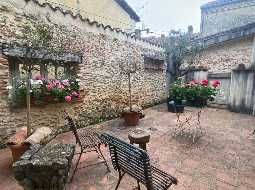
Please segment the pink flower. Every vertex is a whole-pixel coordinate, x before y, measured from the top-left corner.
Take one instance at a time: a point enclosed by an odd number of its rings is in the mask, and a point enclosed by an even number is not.
[[[42,75],[37,75],[36,77],[35,75],[35,80],[43,80],[41,81],[45,80],[44,77],[40,76]]]
[[[194,80],[193,79],[190,83],[191,86],[194,86],[198,84],[198,82]]]
[[[62,83],[64,86],[70,86],[70,84],[68,80],[63,80]]]
[[[202,86],[208,86],[209,83],[208,80],[204,80],[201,82]]]
[[[60,84],[59,83],[57,87],[59,88],[57,89],[64,90],[65,89],[64,85]]]
[[[77,97],[79,97],[79,94],[76,92],[72,92],[72,96]]]
[[[60,81],[58,80],[53,80],[52,83],[54,86],[58,86],[60,83]]]
[[[55,87],[51,84],[48,84],[47,86],[47,90],[50,91]]]
[[[220,82],[219,80],[216,80],[212,82],[212,86],[215,88],[219,87],[221,83]]]
[[[71,102],[72,101],[72,97],[70,96],[66,96],[65,99],[66,102]]]

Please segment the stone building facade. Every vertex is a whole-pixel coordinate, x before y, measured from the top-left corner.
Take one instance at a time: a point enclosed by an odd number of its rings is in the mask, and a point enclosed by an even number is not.
[[[253,23],[255,19],[255,0],[215,0],[217,1],[210,2],[202,6],[201,7],[201,33],[204,35],[209,35],[214,34],[225,31],[245,25],[250,24],[248,23]]]
[[[5,24],[1,22],[0,35],[0,42],[12,41],[12,34],[19,32],[19,26],[31,16],[39,17],[53,24],[60,24],[65,26],[69,29],[66,33],[70,43],[67,48],[76,49],[82,52],[82,63],[75,66],[77,74],[81,80],[82,96],[82,100],[71,104],[61,103],[49,105],[32,107],[32,125],[34,128],[42,126],[58,127],[63,121],[61,116],[61,112],[65,107],[75,117],[77,121],[82,121],[82,124],[87,125],[105,119],[113,118],[119,115],[120,111],[128,104],[128,83],[127,76],[121,72],[120,65],[122,63],[126,64],[130,59],[137,64],[138,70],[132,77],[132,96],[133,104],[137,104],[145,107],[160,102],[166,98],[165,57],[163,48],[135,38],[128,34],[100,24],[91,22],[89,20],[64,12],[59,8],[53,7],[49,4],[42,4],[38,1],[34,0],[5,0],[0,2],[0,19],[5,19]],[[6,56],[0,51],[0,91],[1,95],[0,100],[0,145],[4,144],[8,136],[14,133],[19,128],[26,126],[26,107],[11,107],[9,101],[10,91],[6,88],[11,82],[12,72],[10,68],[11,64],[10,58]],[[76,37],[70,35],[76,33]],[[148,63],[148,59],[153,61]]]
[[[254,41],[255,27],[255,0],[218,0],[216,1],[210,2],[202,6],[201,7],[201,13],[202,17],[201,24],[201,29],[200,33],[195,35],[194,40],[195,41],[205,44],[205,48],[196,64],[204,67],[208,67],[210,72],[228,73],[239,64],[243,64],[247,66],[251,65],[253,58]]]
[[[246,113],[255,113],[255,79],[254,75],[255,55],[255,0],[218,0],[206,4],[201,7],[202,20],[201,21],[201,32],[193,37],[194,42],[205,44],[205,48],[195,62],[196,66],[203,66],[198,68],[208,69],[208,71],[194,71],[195,73],[190,73],[194,76],[203,76],[203,79],[208,79],[209,81],[218,80],[221,82],[221,87],[214,103],[226,107],[230,108],[230,111]]]

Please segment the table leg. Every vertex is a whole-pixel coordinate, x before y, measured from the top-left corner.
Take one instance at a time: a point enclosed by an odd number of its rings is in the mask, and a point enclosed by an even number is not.
[[[140,143],[139,145],[139,149],[140,148],[144,150],[147,151],[146,147],[146,143]]]

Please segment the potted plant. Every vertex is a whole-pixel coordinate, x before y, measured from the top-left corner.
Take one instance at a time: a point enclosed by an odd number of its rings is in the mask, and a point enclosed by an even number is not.
[[[141,117],[143,117],[142,108],[136,105],[132,105],[131,109],[130,107],[128,107],[124,108],[122,115],[123,115],[125,122],[127,125],[128,126],[137,126]]]
[[[137,72],[138,68],[135,60],[131,60],[130,54],[131,46],[128,46],[128,55],[127,61],[123,62],[119,65],[122,73],[126,75],[128,79],[128,107],[124,108],[122,115],[124,119],[127,126],[137,126],[139,122],[139,119],[143,117],[142,108],[136,105],[133,105],[132,102],[132,84],[131,80],[132,74],[134,74]],[[128,64],[125,64],[126,63]]]
[[[169,95],[168,102],[167,100],[168,111],[173,112],[182,113],[184,112],[185,102],[185,93],[186,89],[184,85],[183,85],[178,82],[176,82],[170,86]]]
[[[47,80],[42,78],[38,79],[38,75],[35,79],[31,79],[31,86],[30,91],[31,95],[30,97],[31,101],[31,105],[38,105],[54,103],[65,102],[65,101],[69,103],[72,102],[79,100],[80,96],[79,90],[80,86],[79,81],[78,79],[70,79],[56,80],[58,79],[51,80]],[[19,104],[25,104],[26,102],[26,91],[27,91],[25,82],[21,80],[22,81],[17,81],[16,88],[13,92],[13,99],[14,103]]]
[[[186,84],[185,85],[186,89],[185,94],[187,102],[190,106],[199,107],[203,107],[207,105],[207,101],[209,100],[213,100],[216,95],[217,95],[218,87],[220,86],[220,82],[217,80],[213,81],[210,87],[209,84],[208,80],[204,80],[200,82],[198,81],[194,81],[194,80]]]
[[[129,97],[129,106],[125,108],[124,109],[122,115],[124,119],[127,126],[137,126],[142,113],[142,109],[138,106],[136,105],[132,105],[132,101],[131,80],[131,73],[133,73],[136,71],[129,70],[127,73],[128,79]]]

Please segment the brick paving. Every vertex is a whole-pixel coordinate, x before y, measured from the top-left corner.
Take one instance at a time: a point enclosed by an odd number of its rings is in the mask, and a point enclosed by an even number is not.
[[[206,133],[195,145],[186,139],[182,138],[177,139],[172,137],[172,130],[176,122],[176,115],[166,111],[166,105],[162,104],[145,110],[146,116],[140,123],[139,127],[150,130],[152,134],[148,149],[153,164],[157,166],[178,178],[179,182],[178,186],[174,186],[169,189],[178,190],[254,190],[255,182],[254,178],[255,174],[255,161],[254,157],[255,149],[255,136],[250,135],[255,127],[255,117],[247,115],[234,113],[224,110],[209,108],[204,109],[202,114],[201,123]],[[117,180],[117,173],[113,171],[110,173],[105,173],[105,167],[102,165],[78,170],[74,178],[73,182],[67,186],[67,190],[113,190]],[[18,190],[22,189],[16,182],[12,175],[11,162],[11,156],[8,149],[0,150],[0,190]],[[127,141],[127,133],[134,128],[128,128],[124,127],[122,120],[118,119],[99,124],[94,127],[101,131],[111,133]],[[119,190],[131,190],[136,189],[136,182],[127,175],[122,182]],[[71,133],[65,133],[57,137],[52,143],[58,142],[69,143],[75,142]],[[83,156],[81,165],[86,165],[97,159],[97,156],[92,153]],[[107,148],[104,148],[104,153],[110,162]],[[191,112],[194,111],[191,107],[186,109]]]

